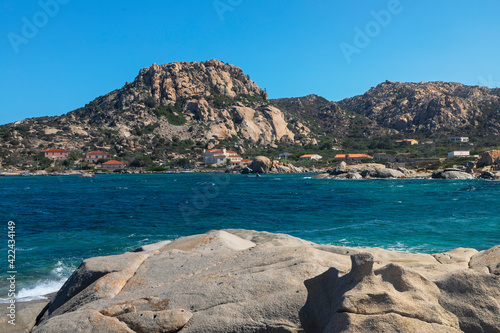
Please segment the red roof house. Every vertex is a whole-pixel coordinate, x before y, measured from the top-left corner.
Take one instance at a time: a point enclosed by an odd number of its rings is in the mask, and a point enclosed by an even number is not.
[[[101,168],[107,170],[112,170],[123,169],[127,166],[125,164],[119,161],[113,160],[101,164]]]
[[[216,165],[221,165],[229,162],[229,164],[234,165],[241,163],[242,157],[238,153],[234,151],[228,150],[224,147],[219,149],[215,149],[204,151],[204,163],[207,165],[215,164]]]
[[[48,158],[56,160],[57,159],[62,160],[67,159],[69,155],[69,151],[68,150],[60,149],[50,149],[42,151],[41,151],[47,159]]]
[[[106,159],[108,158],[108,154],[104,152],[100,151],[92,151],[85,154],[85,161],[87,162],[94,163],[98,161],[100,159]]]

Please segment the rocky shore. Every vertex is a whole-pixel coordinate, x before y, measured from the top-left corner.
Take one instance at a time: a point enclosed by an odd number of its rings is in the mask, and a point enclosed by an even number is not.
[[[85,260],[41,313],[32,332],[239,332],[500,332],[500,245],[482,252],[472,249],[460,248],[444,253],[426,254],[389,251],[377,248],[353,248],[319,245],[287,235],[243,230],[222,230],[148,245],[124,254]]]
[[[388,178],[395,179],[420,179],[424,178],[433,179],[477,179],[500,180],[500,172],[496,171],[483,171],[475,173],[465,167],[448,168],[432,172],[419,172],[401,167],[391,168],[381,164],[371,163],[348,166],[345,162],[341,162],[336,168],[328,170],[324,173],[313,176],[313,178],[326,179],[371,179],[375,178],[384,179]]]

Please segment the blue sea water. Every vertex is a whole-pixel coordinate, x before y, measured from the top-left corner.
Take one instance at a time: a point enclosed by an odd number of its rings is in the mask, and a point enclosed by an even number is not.
[[[0,240],[4,255],[0,257],[0,266],[2,277],[9,270],[7,259],[7,228],[9,220],[16,223],[16,286],[20,300],[30,300],[57,290],[72,272],[86,258],[120,253],[134,249],[142,245],[216,229],[241,228],[285,233],[322,244],[364,247],[379,247],[396,250],[431,253],[442,252],[458,247],[470,247],[482,250],[500,244],[500,182],[473,180],[368,180],[358,181],[313,179],[308,174],[250,176],[219,174],[148,174],[144,175],[98,175],[88,179],[74,176],[40,177],[0,177]],[[6,278],[0,281],[0,302],[8,296]]]

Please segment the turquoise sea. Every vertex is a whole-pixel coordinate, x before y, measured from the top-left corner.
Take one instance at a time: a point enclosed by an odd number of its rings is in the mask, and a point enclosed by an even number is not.
[[[458,247],[470,247],[482,250],[500,244],[500,182],[473,180],[465,181],[443,180],[366,180],[360,181],[312,179],[309,174],[251,176],[219,174],[148,174],[144,175],[97,175],[92,178],[82,178],[77,176],[17,177],[0,177],[0,215],[2,252],[0,268],[4,277],[9,269],[7,260],[8,222],[14,221],[16,229],[16,263],[18,296],[23,300],[30,300],[57,290],[84,258],[114,254],[135,249],[141,245],[208,231],[212,229],[241,228],[285,233],[323,244],[363,247],[378,247],[397,250],[432,253],[445,251]],[[7,286],[3,277],[0,283],[0,298],[7,298]]]

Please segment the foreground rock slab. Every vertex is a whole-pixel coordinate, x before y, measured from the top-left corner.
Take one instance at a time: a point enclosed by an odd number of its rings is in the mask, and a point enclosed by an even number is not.
[[[500,332],[500,277],[498,273],[499,254],[498,247],[481,252],[471,249],[458,249],[434,255],[370,249],[323,246],[287,235],[244,230],[221,230],[150,245],[122,255],[87,259],[73,274],[41,316],[33,332],[319,332]]]

